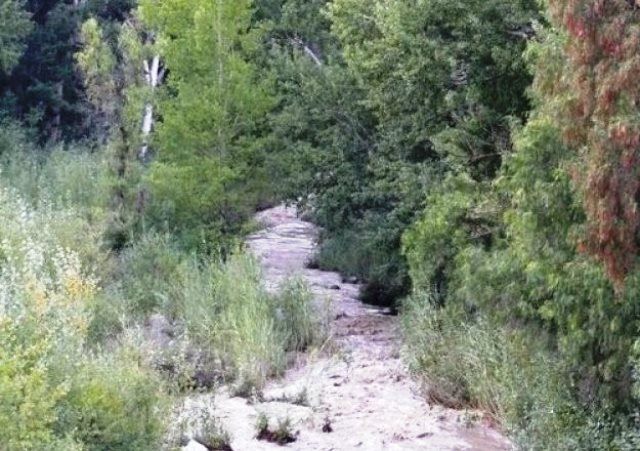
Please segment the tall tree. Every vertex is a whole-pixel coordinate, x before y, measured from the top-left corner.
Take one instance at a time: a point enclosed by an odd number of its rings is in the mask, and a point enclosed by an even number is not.
[[[581,156],[575,172],[575,179],[582,195],[588,222],[582,248],[603,262],[611,279],[621,289],[627,275],[635,268],[639,251],[640,211],[638,204],[640,197],[640,115],[637,110],[640,102],[640,5],[636,0],[550,0],[549,4],[553,19],[558,28],[566,32],[568,38],[565,43],[568,60],[555,81],[567,89],[557,118],[563,129],[566,143]]]
[[[80,29],[83,22],[91,16],[98,17],[104,30],[105,39],[115,42],[119,26],[135,3],[135,0],[73,0],[29,0],[23,3],[31,17],[34,26],[25,41],[26,45],[25,54],[10,76],[0,84],[0,95],[7,110],[15,117],[23,120],[40,131],[42,141],[96,137],[104,139],[104,129],[99,123],[102,117],[94,115],[95,111],[85,95],[82,77],[76,68],[74,55],[80,48]]]
[[[153,31],[145,28],[136,14],[131,14],[118,29],[115,43],[109,42],[97,18],[88,19],[82,26],[80,36],[82,50],[76,54],[77,63],[83,75],[86,94],[96,110],[96,116],[109,137],[115,178],[114,195],[114,221],[110,230],[112,244],[119,248],[126,240],[131,227],[139,218],[146,205],[146,192],[139,184],[144,164],[148,162],[150,154],[150,140],[155,118],[156,91],[163,81],[165,73]]]
[[[195,244],[203,240],[215,243],[220,236],[237,229],[253,206],[259,193],[255,186],[262,178],[257,171],[262,154],[257,133],[258,126],[272,106],[269,84],[258,78],[256,69],[249,61],[248,56],[259,44],[259,35],[251,29],[253,5],[249,0],[226,0],[168,1],[144,0],[141,4],[142,15],[149,26],[159,31],[158,37],[169,74],[167,82],[169,96],[160,105],[161,121],[155,143],[159,153],[150,170],[148,179],[154,199],[151,213],[159,222],[180,230]]]
[[[0,71],[5,72],[10,72],[17,64],[22,54],[26,48],[26,44],[25,40],[32,28],[32,24],[30,20],[30,15],[24,8],[24,2],[20,0],[0,0]]]

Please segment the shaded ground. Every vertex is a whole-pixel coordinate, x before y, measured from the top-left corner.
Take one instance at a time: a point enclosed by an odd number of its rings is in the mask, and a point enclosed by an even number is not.
[[[230,434],[234,451],[272,450],[282,448],[277,444],[257,440],[255,426],[261,412],[275,423],[289,419],[296,441],[285,446],[293,450],[509,450],[510,446],[507,440],[472,413],[454,411],[425,403],[400,356],[400,340],[398,318],[391,316],[384,310],[366,306],[357,300],[359,286],[343,282],[339,274],[306,268],[306,263],[315,252],[317,231],[313,225],[297,218],[295,210],[280,206],[263,212],[257,218],[266,228],[248,238],[248,246],[262,262],[268,287],[275,290],[288,275],[300,274],[306,279],[319,303],[327,302],[331,309],[332,353],[318,352],[314,355],[303,355],[282,380],[272,382],[265,391],[262,402],[251,404],[244,399],[217,394],[215,401],[215,415]],[[189,403],[196,404],[207,401],[203,397],[190,399]]]

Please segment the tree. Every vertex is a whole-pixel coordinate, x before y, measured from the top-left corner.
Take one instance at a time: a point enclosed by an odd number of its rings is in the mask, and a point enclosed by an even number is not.
[[[247,0],[185,1],[162,2],[146,0],[141,3],[142,15],[147,25],[159,31],[158,38],[168,71],[168,96],[160,105],[162,119],[155,142],[158,153],[147,178],[153,197],[151,216],[156,223],[167,225],[173,230],[180,230],[193,246],[204,240],[215,246],[221,237],[238,230],[257,201],[264,176],[260,174],[262,154],[258,132],[259,124],[273,105],[268,80],[258,80],[256,68],[248,61],[248,55],[259,45],[259,36],[251,27],[253,2]]]
[[[562,127],[565,141],[570,148],[581,155],[575,169],[575,180],[582,196],[588,220],[581,248],[603,262],[609,276],[620,290],[625,280],[635,267],[639,250],[640,214],[638,203],[640,196],[640,119],[638,112],[640,97],[640,85],[637,81],[640,75],[640,9],[637,1],[625,0],[598,1],[575,0],[550,0],[549,5],[554,24],[567,34],[565,49],[568,60],[555,81],[568,89],[563,97],[557,118]]]
[[[113,204],[114,215],[109,240],[115,248],[119,248],[125,243],[134,224],[138,222],[146,206],[147,191],[140,185],[140,177],[150,156],[150,140],[155,118],[156,91],[164,79],[165,72],[153,32],[145,28],[136,15],[128,16],[118,32],[116,45],[109,44],[97,19],[91,18],[83,24],[80,35],[82,50],[76,54],[77,63],[83,74],[86,93],[96,110],[106,134],[111,137],[112,161],[115,178]]]
[[[11,71],[17,64],[26,47],[25,39],[31,31],[32,27],[29,14],[24,8],[24,2],[21,0],[2,0],[0,3],[0,71],[7,73]]]
[[[93,109],[93,105],[86,98],[82,76],[76,69],[75,55],[79,50],[81,25],[91,17],[96,17],[100,23],[106,40],[115,43],[121,22],[128,14],[135,0],[73,0],[27,0],[23,4],[32,21],[31,31],[24,39],[24,56],[15,67],[12,73],[0,82],[0,99],[8,113],[38,130],[41,141],[52,141],[88,138],[105,139],[105,129],[100,122],[103,118]]]

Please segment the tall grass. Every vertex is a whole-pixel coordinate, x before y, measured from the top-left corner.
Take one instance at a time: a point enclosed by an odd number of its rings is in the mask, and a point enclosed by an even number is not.
[[[109,167],[106,161],[105,152],[80,145],[61,145],[51,148],[41,148],[32,144],[32,139],[24,129],[15,124],[0,124],[0,164],[2,168],[2,177],[5,184],[18,190],[24,199],[34,205],[45,203],[53,204],[59,208],[72,208],[82,211],[88,219],[99,220],[105,212],[109,199],[109,193],[111,182]]]
[[[263,284],[260,264],[252,257],[241,253],[232,256],[226,263],[203,263],[193,260],[187,262],[180,268],[180,278],[183,289],[178,310],[189,334],[197,343],[208,348],[222,364],[227,376],[234,380],[237,388],[245,392],[263,387],[269,377],[280,374],[286,367],[288,353],[302,349],[321,340],[323,329],[318,321],[318,312],[313,308],[310,294],[306,286],[299,280],[288,281],[279,295],[270,295]]]
[[[640,438],[636,431],[626,429],[629,422],[608,417],[605,411],[587,409],[574,399],[568,369],[548,351],[549,347],[542,333],[534,334],[521,330],[508,330],[481,318],[473,318],[452,306],[437,309],[428,293],[417,293],[404,302],[403,321],[408,354],[412,370],[423,383],[427,396],[434,402],[457,408],[470,407],[489,412],[514,440],[520,450],[621,450],[634,449]]]

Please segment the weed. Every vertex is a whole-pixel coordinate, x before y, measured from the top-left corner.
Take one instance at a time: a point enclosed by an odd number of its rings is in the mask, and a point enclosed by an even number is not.
[[[266,414],[261,413],[258,418],[256,426],[257,432],[256,439],[278,444],[281,446],[295,442],[297,438],[292,431],[291,422],[290,418],[279,419],[276,428],[271,428],[270,421]]]
[[[220,363],[226,376],[234,381],[236,394],[247,396],[263,387],[268,378],[281,373],[287,367],[287,353],[303,349],[321,340],[324,328],[315,320],[316,314],[309,291],[299,278],[286,283],[281,293],[276,295],[269,294],[262,283],[260,266],[254,258],[243,254],[236,254],[224,263],[189,260],[180,265],[178,274],[181,286],[177,291],[177,312],[184,322],[186,331],[194,342],[203,349],[208,349]]]
[[[203,446],[212,451],[231,451],[231,437],[215,414],[215,399],[208,399],[202,404],[198,405],[195,409],[189,410],[188,415],[183,415],[171,431],[172,437],[174,444],[183,446],[184,443],[189,441],[189,437]]]
[[[288,394],[284,393],[280,396],[271,398],[267,401],[272,402],[280,402],[295,405],[308,407],[310,405],[308,396],[308,392],[306,387],[301,390],[297,392],[292,394]]]

